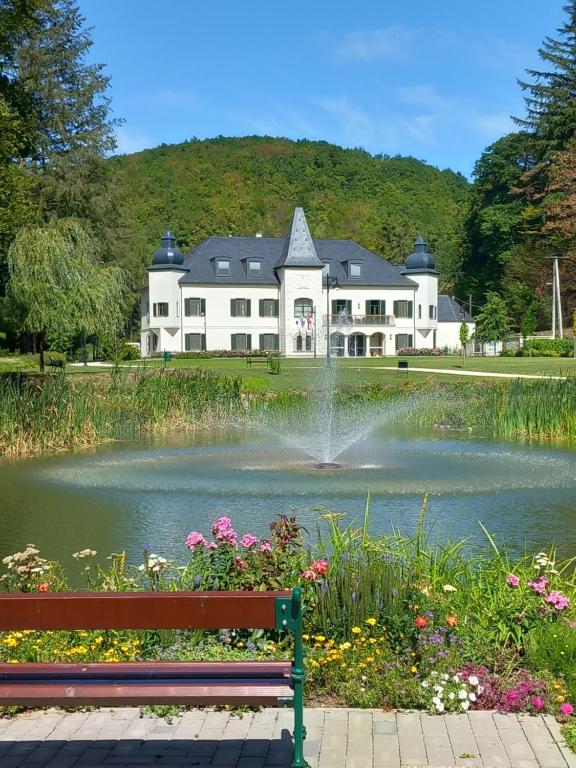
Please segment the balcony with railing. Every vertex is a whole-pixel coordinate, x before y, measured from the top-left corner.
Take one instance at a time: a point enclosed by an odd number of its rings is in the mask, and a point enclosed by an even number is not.
[[[391,315],[344,315],[340,313],[339,314],[323,315],[323,325],[327,326],[329,317],[330,326],[335,328],[339,326],[343,327],[364,326],[385,326],[389,327],[395,325],[395,318]]]

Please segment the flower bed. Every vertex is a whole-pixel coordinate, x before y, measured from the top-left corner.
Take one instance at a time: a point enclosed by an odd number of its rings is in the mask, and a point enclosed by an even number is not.
[[[328,701],[350,706],[394,708],[417,707],[437,713],[496,708],[507,712],[549,712],[569,721],[576,698],[576,614],[574,610],[574,562],[557,563],[552,551],[512,560],[493,546],[473,557],[466,556],[461,544],[432,545],[425,540],[422,523],[414,537],[390,536],[376,538],[369,536],[367,519],[361,529],[343,525],[340,515],[325,514],[320,524],[318,543],[310,548],[295,518],[281,516],[271,524],[268,539],[237,532],[228,516],[215,521],[209,535],[195,530],[183,537],[183,552],[190,552],[186,563],[178,565],[145,547],[140,565],[128,565],[125,553],[114,554],[102,562],[95,551],[87,548],[73,555],[84,564],[85,587],[90,590],[263,590],[289,588],[302,583],[305,595],[305,641],[307,645],[308,693],[311,701]],[[0,632],[0,662],[72,660],[117,662],[140,659],[179,659],[274,658],[283,655],[285,639],[271,632],[227,630],[216,632]],[[42,558],[37,548],[30,544],[23,551],[4,558],[0,583],[5,591],[56,591],[70,588],[60,565]]]

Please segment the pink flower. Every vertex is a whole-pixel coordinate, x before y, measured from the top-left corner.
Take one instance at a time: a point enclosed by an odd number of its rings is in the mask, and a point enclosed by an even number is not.
[[[560,712],[565,715],[572,715],[574,711],[574,709],[573,705],[569,702],[564,702],[560,707]]]
[[[528,586],[534,591],[539,594],[544,594],[545,591],[549,583],[549,581],[545,576],[541,576],[536,579],[528,582]]]
[[[226,544],[237,545],[237,534],[233,529],[231,520],[227,517],[221,517],[216,521],[212,527],[212,532],[216,539]]]
[[[259,543],[259,538],[252,534],[248,533],[241,538],[240,542],[241,546],[248,549],[255,545]]]
[[[532,703],[535,709],[539,710],[543,708],[544,704],[543,700],[540,696],[536,696],[532,701]]]
[[[327,574],[329,565],[326,559],[316,561],[311,564],[310,569],[315,572],[319,576],[324,576]]]
[[[545,598],[545,602],[553,605],[558,611],[565,609],[569,605],[570,601],[568,597],[561,592],[553,590]]]
[[[212,541],[208,543],[206,548],[209,550],[215,550],[218,548],[218,544],[216,542]]]
[[[269,553],[272,551],[272,547],[270,542],[268,541],[263,541],[261,545],[260,550],[262,553]]]
[[[194,531],[190,532],[185,541],[185,545],[189,550],[194,551],[196,547],[200,545],[204,547],[208,547],[208,543],[202,534],[198,532]]]
[[[518,587],[520,583],[520,581],[519,577],[513,574],[509,574],[507,578],[507,582],[509,586],[514,587]]]
[[[301,577],[306,580],[316,580],[317,576],[317,573],[311,569],[307,569],[301,573]]]

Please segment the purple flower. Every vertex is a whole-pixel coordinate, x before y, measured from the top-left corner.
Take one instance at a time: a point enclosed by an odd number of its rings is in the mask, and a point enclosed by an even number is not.
[[[272,551],[272,547],[270,542],[266,540],[264,541],[263,541],[259,550],[263,553],[269,553]]]
[[[569,605],[570,601],[568,597],[561,592],[553,590],[545,598],[545,602],[553,605],[556,610],[563,610]]]
[[[528,582],[528,586],[535,592],[539,594],[544,594],[549,583],[548,577],[541,576],[536,579]]]
[[[240,545],[245,548],[248,549],[254,546],[259,543],[259,538],[250,533],[246,533],[240,540]]]

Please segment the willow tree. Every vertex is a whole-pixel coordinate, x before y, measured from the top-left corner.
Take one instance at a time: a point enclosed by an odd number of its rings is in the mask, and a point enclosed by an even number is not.
[[[21,330],[33,336],[35,348],[40,353],[40,369],[44,371],[44,354],[47,336],[72,336],[81,333],[104,335],[117,335],[123,328],[124,290],[124,273],[119,268],[99,264],[94,255],[98,249],[97,244],[75,221],[63,220],[51,227],[22,228],[8,251],[8,294]]]

